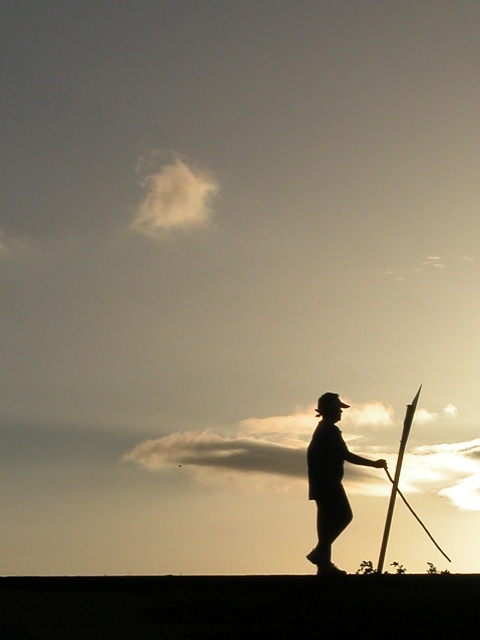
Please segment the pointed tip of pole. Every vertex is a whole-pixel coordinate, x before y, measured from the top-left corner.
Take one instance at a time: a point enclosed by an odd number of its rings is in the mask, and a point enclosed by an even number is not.
[[[421,383],[419,388],[411,404],[412,407],[416,407],[422,389],[423,383]]]

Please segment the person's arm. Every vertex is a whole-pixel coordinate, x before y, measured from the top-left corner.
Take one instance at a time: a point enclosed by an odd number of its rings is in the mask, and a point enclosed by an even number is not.
[[[374,460],[370,460],[361,456],[359,456],[349,451],[346,452],[345,460],[353,464],[371,467],[378,468],[382,468],[387,469],[387,464],[386,460],[382,459]]]

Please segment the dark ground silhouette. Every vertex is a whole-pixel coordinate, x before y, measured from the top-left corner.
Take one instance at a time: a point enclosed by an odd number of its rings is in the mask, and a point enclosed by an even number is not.
[[[346,637],[365,628],[368,633],[396,638],[410,632],[428,638],[464,637],[477,631],[480,596],[480,576],[460,574],[449,575],[367,575],[350,575],[328,580],[314,576],[236,576],[66,577],[0,577],[0,632],[2,639],[82,639],[195,638],[294,638],[315,632],[316,637]]]

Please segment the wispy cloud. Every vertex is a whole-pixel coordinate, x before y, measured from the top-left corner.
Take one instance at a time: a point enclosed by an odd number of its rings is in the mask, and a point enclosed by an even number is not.
[[[6,234],[4,230],[0,227],[0,257],[6,258],[15,256],[20,254],[33,253],[34,251],[33,245],[28,239],[14,237]]]
[[[193,167],[177,157],[171,162],[160,167],[155,171],[148,173],[141,183],[146,193],[136,212],[135,217],[131,225],[131,231],[156,238],[164,238],[166,233],[175,229],[186,229],[204,226],[210,221],[213,213],[210,205],[213,197],[219,192],[219,184],[211,172]],[[158,154],[154,153],[139,161],[140,172],[146,168],[151,169],[151,165],[158,161]]]
[[[415,266],[405,267],[398,269],[389,269],[385,271],[383,275],[387,278],[397,282],[401,282],[417,276],[423,273],[431,273],[435,272],[440,273],[446,269],[446,265],[443,258],[437,255],[430,255],[419,264]],[[465,255],[460,258],[461,262],[471,265],[476,261],[474,256]]]
[[[443,271],[446,267],[441,256],[433,255],[434,256],[429,256],[420,264],[413,267],[394,270],[390,269],[385,271],[384,275],[398,282],[404,281],[408,278],[420,273],[430,271]]]
[[[431,270],[441,270],[445,269],[445,265],[442,260],[442,257],[438,256],[429,256],[422,264],[421,266],[416,268],[415,271],[417,272],[428,269]]]
[[[414,491],[426,491],[435,492],[440,496],[446,497],[455,506],[463,510],[480,511],[480,438],[471,441],[455,443],[446,443],[416,447],[409,456],[406,465],[404,479]]]

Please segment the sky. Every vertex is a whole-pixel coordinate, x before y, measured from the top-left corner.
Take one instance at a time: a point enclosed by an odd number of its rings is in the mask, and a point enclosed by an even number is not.
[[[1,575],[208,574],[298,574],[314,572],[304,556],[316,545],[315,506],[307,497],[306,448],[317,422],[314,407],[322,392],[335,391],[352,406],[339,423],[350,450],[370,458],[386,458],[393,473],[406,407],[423,384],[399,485],[452,563],[440,554],[402,503],[397,504],[384,566],[399,561],[410,573],[427,571],[427,562],[455,573],[480,573],[480,413],[480,295],[480,119],[479,3],[466,0],[402,1],[170,0],[3,2],[0,30],[1,79],[0,268],[0,451]],[[390,490],[384,471],[346,465],[345,485],[356,517],[334,546],[333,562],[353,573],[365,559],[377,563]]]

